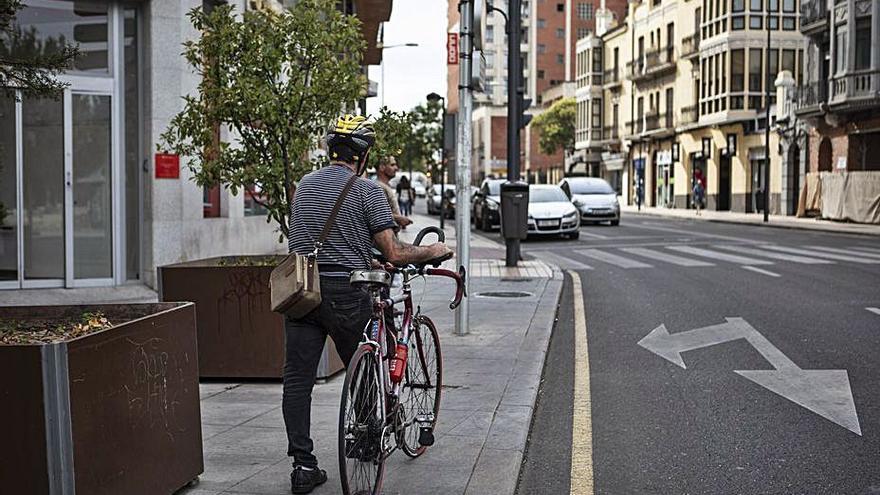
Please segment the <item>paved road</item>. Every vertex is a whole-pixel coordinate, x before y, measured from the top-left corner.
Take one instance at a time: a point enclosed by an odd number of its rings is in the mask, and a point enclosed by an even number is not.
[[[880,240],[868,237],[629,216],[617,227],[583,226],[580,241],[540,240],[524,242],[524,253],[555,263],[580,275],[585,303],[592,427],[593,490],[578,491],[570,482],[574,319],[572,308],[562,309],[549,356],[518,493],[697,494],[880,494],[880,308]],[[572,302],[569,279],[563,303]]]

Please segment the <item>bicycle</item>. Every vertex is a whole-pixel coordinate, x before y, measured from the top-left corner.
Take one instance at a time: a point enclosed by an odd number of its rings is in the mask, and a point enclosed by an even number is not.
[[[378,495],[381,489],[385,461],[398,447],[409,457],[418,458],[435,442],[433,433],[439,411],[442,381],[442,358],[438,333],[433,321],[421,313],[420,306],[413,310],[411,282],[416,278],[428,276],[443,276],[457,281],[456,294],[448,306],[453,311],[465,296],[466,271],[462,265],[457,272],[437,268],[449,256],[417,265],[413,264],[387,269],[353,271],[350,280],[353,285],[363,285],[369,290],[373,303],[372,315],[364,330],[364,336],[348,366],[342,392],[339,422],[339,465],[344,495]],[[386,331],[385,310],[404,303],[402,323],[397,331]],[[396,296],[382,297],[382,290],[390,285],[394,273],[402,275],[402,292]],[[446,241],[443,231],[435,227],[426,227],[416,237],[413,244],[418,245],[427,233],[436,233],[440,242]]]

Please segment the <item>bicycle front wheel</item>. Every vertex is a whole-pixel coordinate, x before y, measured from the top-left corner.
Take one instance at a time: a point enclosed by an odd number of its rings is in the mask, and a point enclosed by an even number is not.
[[[427,316],[421,316],[414,321],[414,327],[410,334],[406,372],[401,394],[401,405],[404,409],[406,425],[402,435],[401,449],[410,457],[417,457],[423,454],[428,446],[433,443],[433,434],[439,412],[442,382],[442,357],[438,333],[433,322]]]
[[[384,386],[381,373],[381,367],[376,355],[369,346],[362,346],[356,351],[349,364],[344,383],[340,407],[339,430],[339,467],[344,495],[376,495],[380,492],[384,470],[383,431],[385,425]]]

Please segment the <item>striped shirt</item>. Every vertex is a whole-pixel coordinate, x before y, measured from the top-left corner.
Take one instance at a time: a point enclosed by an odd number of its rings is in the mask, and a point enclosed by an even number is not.
[[[386,195],[380,186],[375,182],[359,177],[352,186],[343,202],[329,235],[318,255],[318,265],[331,266],[342,271],[358,269],[370,269],[372,256],[373,235],[383,230],[395,227]],[[289,224],[289,251],[304,255],[312,252],[332,208],[353,172],[344,166],[330,165],[308,174],[300,181],[295,193]]]

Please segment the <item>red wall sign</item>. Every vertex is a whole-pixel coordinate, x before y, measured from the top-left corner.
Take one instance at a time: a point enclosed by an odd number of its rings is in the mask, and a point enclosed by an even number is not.
[[[447,65],[458,65],[459,61],[459,37],[458,33],[447,33]]]
[[[159,153],[155,153],[155,178],[175,179],[179,179],[179,156],[175,154]]]

